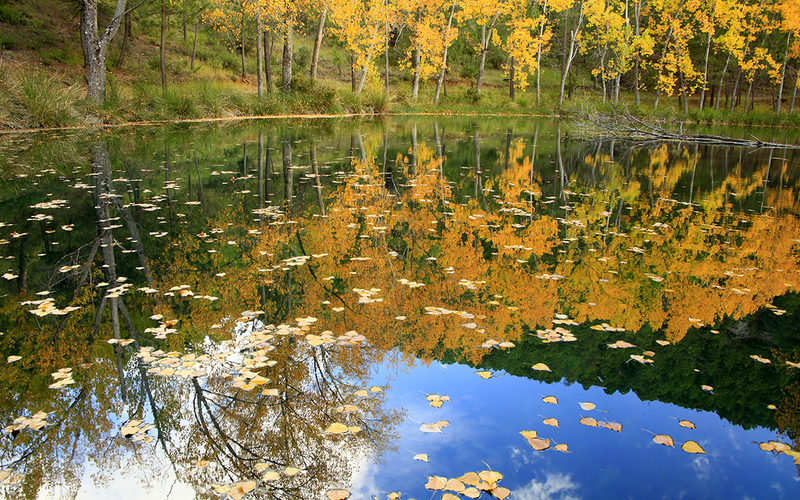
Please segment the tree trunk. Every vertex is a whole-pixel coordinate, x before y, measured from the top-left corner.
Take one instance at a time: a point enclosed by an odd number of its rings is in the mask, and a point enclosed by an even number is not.
[[[729,63],[732,56],[729,54],[722,72],[718,89],[716,97],[715,106],[715,110],[719,109],[721,98],[721,94],[723,87],[725,77]]]
[[[783,66],[782,64],[780,81],[776,109],[776,114],[780,114],[782,97],[784,87],[785,77],[786,68],[788,60],[789,49],[791,42],[792,33],[790,32],[787,39],[787,48],[784,57]]]
[[[641,100],[640,102],[639,76],[640,56],[639,51],[637,51],[634,66],[634,89],[636,106],[640,106]],[[640,33],[641,1],[637,1],[635,11],[635,38],[638,40]]]
[[[166,15],[166,0],[161,0],[161,22],[160,45],[160,60],[161,82],[163,91],[167,91],[166,64],[166,48],[165,44],[166,38],[166,26],[167,22]]]
[[[83,0],[81,32],[85,57],[87,87],[87,97],[90,102],[97,104],[102,104],[105,98],[106,82],[106,57],[109,44],[117,32],[125,11],[126,0],[117,0],[114,15],[101,36],[98,31],[98,18],[97,0]]]
[[[350,56],[350,70],[351,88],[351,92],[356,93],[356,88],[355,65],[355,56],[354,51],[351,51]]]
[[[476,93],[480,93],[483,82],[485,67],[486,53],[487,55],[488,48],[487,35],[486,33],[487,29],[485,24],[481,28],[481,46],[478,73],[476,84]]]
[[[194,36],[193,47],[191,56],[190,69],[193,70],[195,69],[195,62],[197,46],[198,36],[199,24],[200,20],[198,15],[195,23]]]
[[[241,56],[241,61],[242,69],[241,78],[246,81],[247,77],[246,63],[245,38],[245,18],[243,14],[240,29]]]
[[[793,91],[793,95],[791,104],[789,114],[792,114],[794,110],[796,99],[798,87],[798,75],[796,75],[795,78],[795,83]]]
[[[117,64],[117,68],[121,68],[124,60],[124,58],[128,44],[128,40],[131,34],[132,24],[131,20],[130,11],[124,15],[124,21],[123,38],[121,44],[120,52]]]
[[[514,58],[512,57],[510,58],[509,81],[509,96],[513,103],[515,99],[515,75]]]
[[[270,30],[268,39],[266,33],[264,34],[265,40],[265,59],[264,63],[266,80],[267,90],[269,93],[273,93],[273,80],[271,66],[272,56],[274,44],[274,34],[272,30]]]
[[[282,89],[285,93],[291,91],[292,77],[293,40],[293,27],[291,22],[287,21],[284,35],[284,39],[282,63]]]
[[[385,22],[384,37],[384,55],[385,77],[385,91],[388,95],[389,89],[389,29],[388,18]],[[384,6],[388,11],[388,0],[385,0]]]
[[[543,37],[544,27],[545,29],[546,20],[539,25],[539,38],[540,42],[537,49],[537,56],[536,79],[536,103],[538,107],[541,104],[540,97],[541,61],[542,53],[542,45],[541,41]],[[548,5],[547,0],[544,1],[543,7],[542,14],[546,19],[547,13],[547,7]]]
[[[704,68],[703,85],[701,92],[700,100],[699,105],[699,110],[703,112],[705,101],[706,89],[708,85],[708,74],[709,56],[712,37],[710,32],[708,35],[706,47]]]
[[[577,7],[579,8],[578,17],[576,21],[574,31],[568,31],[570,43],[568,52],[565,51],[565,59],[560,86],[559,97],[559,106],[563,104],[566,82],[572,62],[577,54],[580,45],[577,41],[578,33],[582,24],[584,15],[582,9],[583,2]]]
[[[256,39],[256,59],[257,65],[256,69],[257,73],[257,95],[259,99],[263,99],[264,89],[263,66],[264,61],[263,56],[263,24],[261,14],[261,8],[257,4],[256,9],[257,32]]]
[[[418,97],[418,95],[420,76],[420,61],[421,57],[419,48],[415,48],[414,52],[413,61],[413,67],[412,90],[412,97],[415,101]]]
[[[313,81],[317,81],[317,76],[319,56],[322,42],[327,13],[327,7],[323,7],[320,17],[313,51],[311,63],[310,76]]]

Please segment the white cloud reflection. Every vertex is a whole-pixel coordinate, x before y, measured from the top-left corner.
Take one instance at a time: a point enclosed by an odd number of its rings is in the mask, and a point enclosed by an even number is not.
[[[541,482],[534,479],[527,485],[521,489],[512,491],[512,497],[516,500],[580,500],[580,497],[571,492],[578,489],[579,485],[571,480],[571,475],[558,473],[544,473],[545,477],[545,481]]]

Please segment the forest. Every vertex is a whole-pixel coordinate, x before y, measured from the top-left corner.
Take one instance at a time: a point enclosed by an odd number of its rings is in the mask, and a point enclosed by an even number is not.
[[[800,52],[796,34],[800,28],[800,1],[648,0],[360,0],[352,3],[335,0],[221,0],[67,1],[42,4],[41,0],[3,0],[0,4],[0,126],[7,129],[71,125],[83,109],[105,122],[303,113],[383,113],[395,108],[414,112],[453,111],[452,106],[465,105],[469,111],[568,114],[571,106],[627,105],[646,113],[670,113],[698,121],[757,121],[732,114],[784,115],[789,121],[795,110]]]

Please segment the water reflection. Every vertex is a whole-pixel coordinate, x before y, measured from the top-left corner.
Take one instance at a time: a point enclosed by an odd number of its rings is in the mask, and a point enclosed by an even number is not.
[[[445,389],[421,388],[422,408],[393,401],[423,364],[455,363],[515,379],[522,389],[561,381],[609,395],[635,393],[637,413],[647,400],[713,412],[744,430],[778,430],[797,451],[799,407],[798,280],[797,161],[795,151],[578,142],[561,123],[418,121],[408,123],[284,122],[159,131],[136,129],[101,137],[25,138],[18,144],[7,142],[0,214],[5,269],[0,344],[3,355],[22,357],[0,367],[0,415],[7,426],[39,411],[48,412],[46,427],[5,430],[1,460],[27,498],[44,497],[59,489],[76,492],[91,469],[95,488],[103,489],[120,470],[131,471],[144,488],[169,474],[205,498],[242,494],[272,498],[314,497],[331,488],[350,488],[355,478],[367,494],[362,468],[385,472],[380,461],[401,453],[421,424],[447,419],[457,440],[458,421],[446,408],[427,410],[425,396]],[[579,498],[590,477],[568,464],[533,474],[527,465],[539,457],[518,434],[527,424],[509,418],[510,436],[493,437],[493,428],[472,429],[508,447],[504,484],[516,498]],[[607,419],[625,424],[624,441],[583,428],[561,436],[573,450],[575,431],[623,463],[651,441],[611,408]],[[427,468],[425,474],[373,482],[384,491],[423,491],[427,475],[443,474]],[[698,481],[720,481],[712,454],[681,463]],[[473,458],[451,459],[452,478],[477,469]],[[739,461],[760,460],[766,452],[740,442]],[[707,431],[706,451],[731,445],[718,431]],[[448,382],[467,385],[473,393],[484,381],[468,372]],[[796,487],[789,475],[765,475],[791,492]],[[498,411],[491,398],[474,404],[473,412]],[[606,491],[622,490],[625,469]],[[573,411],[558,416],[562,422],[581,418]],[[449,445],[460,456],[469,443]]]

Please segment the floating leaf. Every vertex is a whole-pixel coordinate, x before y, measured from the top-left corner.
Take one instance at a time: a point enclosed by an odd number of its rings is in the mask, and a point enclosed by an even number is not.
[[[460,492],[464,491],[466,487],[465,487],[464,483],[459,480],[454,478],[455,479],[449,479],[446,483],[443,489],[449,491]]]
[[[553,404],[558,404],[558,401],[556,397],[554,396],[547,396],[542,399],[543,402]]]
[[[760,450],[767,451],[775,451],[775,447],[771,444],[766,442],[759,443]]]
[[[478,474],[474,472],[468,472],[457,479],[461,480],[464,484],[473,486],[478,485],[481,481],[481,480]],[[532,432],[534,431],[529,431]]]
[[[690,440],[685,442],[682,446],[682,448],[685,452],[695,454],[706,454],[705,450],[695,441]]]
[[[280,479],[280,474],[279,474],[275,471],[267,471],[262,478],[262,480],[267,481],[272,481]]]
[[[542,451],[548,449],[550,446],[550,439],[532,438],[527,438],[528,442],[533,449],[537,451]]]
[[[680,420],[679,423],[680,426],[685,428],[696,429],[696,428],[695,424],[687,420]]]
[[[490,470],[484,470],[479,473],[479,478],[488,483],[495,483],[499,481],[503,478],[502,474],[496,471]]]
[[[12,471],[4,470],[0,470],[0,481],[3,481],[9,477],[12,473]]]
[[[701,385],[701,389],[708,392],[713,392],[714,390],[715,389],[711,386],[707,385]]]
[[[460,494],[469,498],[476,499],[480,497],[481,493],[478,489],[474,487],[470,487],[460,492]]]
[[[568,445],[564,443],[560,443],[555,446],[554,449],[565,453],[569,453],[568,446]]]
[[[414,460],[424,461],[425,462],[429,462],[429,458],[427,454],[418,454],[413,457]]]
[[[490,491],[491,495],[500,500],[503,500],[509,496],[511,492],[508,488],[502,487],[497,487]]]
[[[326,493],[327,498],[330,500],[344,500],[350,497],[350,493],[348,490],[340,489],[336,489],[332,490],[328,490]]]
[[[543,424],[559,428],[559,424],[558,419],[550,417],[552,418],[547,418],[543,420]]]
[[[674,442],[672,438],[670,436],[666,435],[656,435],[653,437],[653,441],[658,444],[662,444],[670,447],[674,447]]]
[[[442,477],[438,476],[428,476],[429,480],[425,487],[427,489],[438,491],[439,490],[443,490],[447,482],[447,478]]]
[[[301,469],[294,467],[289,467],[285,468],[284,473],[288,476],[293,476],[300,472],[302,470]]]
[[[581,402],[583,403],[579,403],[580,407],[584,410],[587,411],[592,410],[596,408],[596,404],[589,402]]]
[[[488,371],[479,371],[475,373],[481,377],[481,378],[488,379],[492,377],[492,372]]]
[[[607,429],[612,430],[617,432],[621,432],[623,425],[615,422],[603,422],[602,426]]]
[[[536,438],[537,436],[537,431],[521,431],[520,434],[527,439],[530,438]]]
[[[542,363],[537,363],[532,366],[533,370],[540,371],[546,371],[550,372],[551,370],[546,364]]]
[[[441,500],[459,500],[459,498],[458,496],[451,493],[444,493],[441,498]]]
[[[12,363],[22,359],[22,357],[20,356],[14,355],[7,357],[7,363]]]
[[[323,433],[330,434],[342,434],[348,432],[348,426],[341,423],[332,423]]]
[[[599,426],[597,421],[593,418],[589,417],[584,417],[580,419],[580,423],[584,425],[595,427]]]

